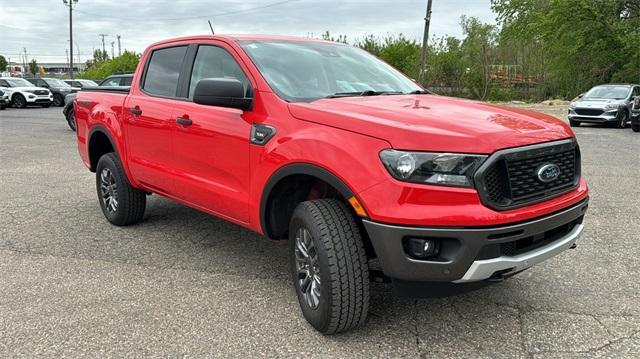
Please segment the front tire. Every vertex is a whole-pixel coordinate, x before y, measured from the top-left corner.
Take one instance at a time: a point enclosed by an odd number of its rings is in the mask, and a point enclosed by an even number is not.
[[[118,226],[124,226],[134,224],[142,220],[146,206],[146,195],[144,191],[132,187],[128,180],[118,157],[115,153],[111,152],[104,155],[98,161],[96,172],[96,184],[99,203],[103,213],[109,222]]]
[[[640,123],[636,124],[632,124],[631,127],[634,132],[640,132]]]
[[[299,203],[294,211],[289,228],[294,286],[303,315],[312,326],[323,334],[332,334],[349,330],[363,324],[367,316],[369,303],[369,276],[367,259],[363,242],[358,227],[352,214],[342,202],[332,199],[321,199]]]
[[[27,104],[26,100],[24,96],[20,94],[17,94],[13,97],[12,102],[15,108],[25,108]]]
[[[620,112],[618,121],[617,122],[617,127],[621,129],[627,128],[626,127],[629,115],[627,110],[625,109]]]
[[[53,98],[53,105],[57,107],[61,107],[64,106],[64,98],[61,96],[63,95],[56,94]]]
[[[75,132],[77,128],[76,123],[74,112],[73,108],[72,110],[71,108],[67,113],[65,117],[66,117],[66,120],[71,130]]]

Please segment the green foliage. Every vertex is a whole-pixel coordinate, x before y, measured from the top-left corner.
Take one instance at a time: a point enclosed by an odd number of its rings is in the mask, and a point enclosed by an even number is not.
[[[330,33],[329,31],[324,31],[326,32],[322,34],[322,39],[326,41],[330,41],[344,43],[346,44],[347,43],[347,39],[346,35],[338,35],[337,37],[333,37]]]
[[[100,50],[96,50],[94,53],[94,59],[85,71],[79,75],[79,77],[97,80],[103,79],[115,73],[119,73],[134,72],[140,59],[140,55],[130,51],[126,51],[120,56],[110,59]]]
[[[4,56],[0,55],[0,72],[5,72],[8,65],[8,63]]]
[[[34,59],[33,59],[28,63],[29,71],[30,73],[35,76],[38,72],[39,74],[39,67],[37,61]]]
[[[611,82],[640,82],[640,1],[624,0],[492,0],[492,10],[498,14],[498,20],[502,26],[501,35],[501,45],[509,46],[531,57],[517,56],[514,61],[525,63],[528,70],[538,76],[543,84],[544,94],[560,97],[571,98],[597,84]]]
[[[540,100],[552,97],[569,99],[597,84],[616,82],[640,83],[640,0],[491,0],[491,8],[497,15],[498,25],[485,24],[472,17],[461,17],[463,39],[447,36],[431,39],[429,46],[424,84],[438,93],[491,100]],[[421,45],[400,35],[381,38],[368,34],[353,44],[383,59],[412,78],[418,78]],[[345,35],[335,38],[327,32],[323,36],[325,40],[346,42]]]

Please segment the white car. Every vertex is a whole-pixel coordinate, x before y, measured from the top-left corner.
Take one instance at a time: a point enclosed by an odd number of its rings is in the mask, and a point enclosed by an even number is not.
[[[51,106],[53,99],[53,95],[48,89],[40,87],[36,87],[28,81],[24,79],[15,77],[0,77],[0,86],[9,97],[10,100],[14,107],[23,108],[29,105],[38,105],[43,107],[47,107]]]

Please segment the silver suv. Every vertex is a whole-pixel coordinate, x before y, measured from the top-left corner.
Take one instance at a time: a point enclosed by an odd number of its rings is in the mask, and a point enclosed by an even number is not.
[[[616,127],[625,128],[632,114],[633,100],[640,95],[640,85],[632,84],[610,84],[595,86],[575,101],[571,102],[569,106],[568,115],[571,127],[576,127],[582,122],[606,124],[615,124]]]

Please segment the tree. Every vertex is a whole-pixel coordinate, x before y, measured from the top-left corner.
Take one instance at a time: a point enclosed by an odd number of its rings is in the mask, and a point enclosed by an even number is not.
[[[485,100],[489,94],[492,80],[491,79],[490,69],[494,60],[497,37],[497,31],[496,26],[482,23],[475,17],[471,17],[461,16],[461,25],[465,36],[461,46],[461,51],[466,67],[463,77],[465,81],[466,87],[470,90],[473,97]]]
[[[99,63],[94,63],[85,70],[80,76],[89,79],[103,79],[113,74],[117,73],[134,72],[137,66],[140,58],[139,54],[125,50],[122,55]]]
[[[30,73],[35,76],[39,71],[39,67],[37,61],[34,59],[33,59],[28,63],[29,71]]]
[[[8,64],[8,63],[4,56],[0,55],[0,72],[2,72],[6,71]]]

